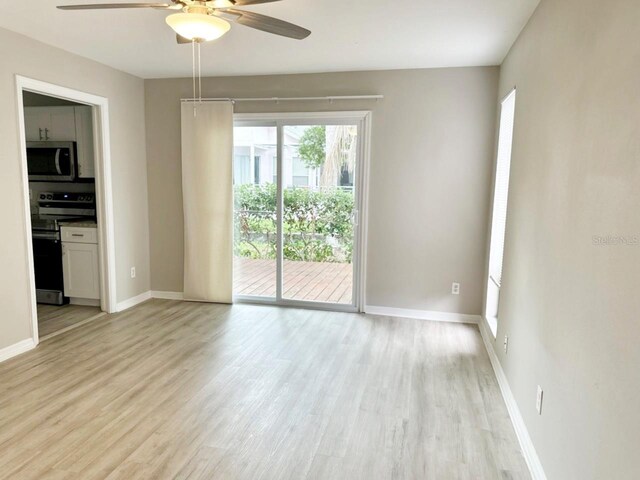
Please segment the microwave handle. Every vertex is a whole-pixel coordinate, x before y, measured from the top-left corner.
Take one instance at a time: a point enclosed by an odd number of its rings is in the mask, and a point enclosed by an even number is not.
[[[55,164],[57,172],[60,175],[62,175],[62,172],[60,166],[60,156],[61,150],[59,147],[57,150],[56,148],[55,160]]]

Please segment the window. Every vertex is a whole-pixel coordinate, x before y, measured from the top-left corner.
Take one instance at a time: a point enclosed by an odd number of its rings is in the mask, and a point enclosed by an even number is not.
[[[255,184],[259,184],[261,183],[260,170],[261,164],[260,166],[261,161],[261,157],[259,156],[254,156],[254,182]]]
[[[293,157],[292,165],[293,175],[293,186],[309,186],[309,169],[303,162],[299,157]]]
[[[503,101],[501,107],[494,195],[492,217],[489,264],[486,317],[495,336],[497,332],[497,324],[499,293],[502,283],[502,275],[508,199],[514,125],[516,94],[515,88]]]
[[[252,182],[250,176],[251,172],[250,157],[247,155],[242,155],[236,154],[234,162],[234,185],[240,185]]]
[[[277,156],[273,156],[272,159],[272,173],[273,171],[272,178],[272,182],[273,184],[277,184],[277,176],[278,178],[277,171]]]

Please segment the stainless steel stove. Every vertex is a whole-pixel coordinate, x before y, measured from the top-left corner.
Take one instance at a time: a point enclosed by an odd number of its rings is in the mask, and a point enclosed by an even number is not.
[[[95,195],[91,193],[65,193],[41,192],[38,197],[38,214],[31,217],[36,285],[36,295],[38,303],[61,305],[68,303],[68,298],[64,297],[64,288],[60,231],[60,223],[78,220],[96,219]]]

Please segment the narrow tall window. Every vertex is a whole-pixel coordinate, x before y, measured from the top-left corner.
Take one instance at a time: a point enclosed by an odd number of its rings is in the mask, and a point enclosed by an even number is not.
[[[499,297],[502,279],[503,262],[510,174],[514,125],[516,94],[515,88],[502,102],[500,118],[495,185],[492,215],[487,295],[486,316],[494,335],[497,333],[497,324]]]

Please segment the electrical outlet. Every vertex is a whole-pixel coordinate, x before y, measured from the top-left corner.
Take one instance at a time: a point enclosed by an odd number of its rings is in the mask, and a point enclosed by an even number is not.
[[[454,295],[459,295],[460,293],[460,284],[456,282],[455,282],[453,283],[452,284],[452,288],[451,293]]]
[[[538,385],[537,389],[536,404],[536,409],[539,415],[543,414],[542,413],[543,392],[542,387]]]
[[[131,270],[131,277],[132,279],[136,277],[136,271],[135,267],[132,267]]]
[[[508,337],[506,334],[504,337],[504,350],[505,354],[508,353]]]

